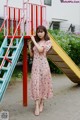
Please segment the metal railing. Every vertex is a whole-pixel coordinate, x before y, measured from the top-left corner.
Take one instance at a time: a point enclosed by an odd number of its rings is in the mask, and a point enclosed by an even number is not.
[[[0,68],[1,70],[4,65],[5,60],[6,60],[11,63],[11,62],[8,58],[7,59],[10,48],[11,47],[15,37],[15,35],[22,21],[24,17],[22,17],[19,22],[16,28],[12,38],[7,50],[1,63]]]

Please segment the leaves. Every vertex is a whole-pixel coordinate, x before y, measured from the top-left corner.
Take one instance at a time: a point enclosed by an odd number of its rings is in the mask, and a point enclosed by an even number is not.
[[[76,65],[80,66],[80,35],[74,34],[70,34],[63,31],[55,30],[48,30],[53,36],[55,39],[64,50],[71,58],[75,63]],[[55,72],[54,71],[57,73],[61,73],[59,69],[52,63],[49,61],[51,70],[51,71]]]

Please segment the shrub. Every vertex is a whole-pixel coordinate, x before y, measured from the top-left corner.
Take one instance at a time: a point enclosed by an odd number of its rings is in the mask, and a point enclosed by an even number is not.
[[[80,66],[80,39],[79,35],[72,34],[66,33],[62,31],[56,30],[49,30],[49,31],[53,36],[55,39],[64,50],[71,58],[75,63],[76,65]],[[55,67],[55,65],[49,61],[51,70],[54,72],[54,69],[56,73],[61,73],[59,69]]]
[[[75,63],[79,66],[80,66],[80,38],[73,36],[73,39],[69,41],[70,51],[69,50],[69,55]]]

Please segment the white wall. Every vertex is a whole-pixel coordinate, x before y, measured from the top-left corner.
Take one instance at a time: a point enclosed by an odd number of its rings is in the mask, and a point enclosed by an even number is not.
[[[69,21],[68,22],[73,24],[80,25],[80,4],[78,3],[61,3],[60,0],[52,0],[52,6],[47,6],[47,21],[51,21],[52,17],[53,18],[65,19]],[[9,5],[17,7],[22,7],[22,0],[9,0]],[[4,12],[3,11],[5,3],[6,5],[6,0],[0,0],[0,17],[2,17]],[[41,4],[40,3],[40,0],[30,0],[30,2],[37,3]],[[28,0],[24,0],[26,1]]]
[[[49,21],[52,19],[50,18],[55,18],[64,19],[68,20],[69,23],[71,23],[75,24],[80,25],[80,3],[61,3],[60,0],[52,0],[52,7],[47,7],[47,20]]]

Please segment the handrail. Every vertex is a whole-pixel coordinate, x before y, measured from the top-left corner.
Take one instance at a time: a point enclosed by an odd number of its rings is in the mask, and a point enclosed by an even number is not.
[[[13,41],[15,37],[15,35],[18,29],[20,24],[22,21],[22,19],[25,17],[22,17],[19,22],[16,28],[12,38],[7,50],[4,57],[0,66],[0,68],[1,70],[4,65],[4,61],[7,60],[11,63],[8,59],[7,57],[8,55],[9,50],[12,45]]]
[[[5,19],[2,24],[0,28],[0,33],[2,30],[2,29],[4,26],[7,19]]]

